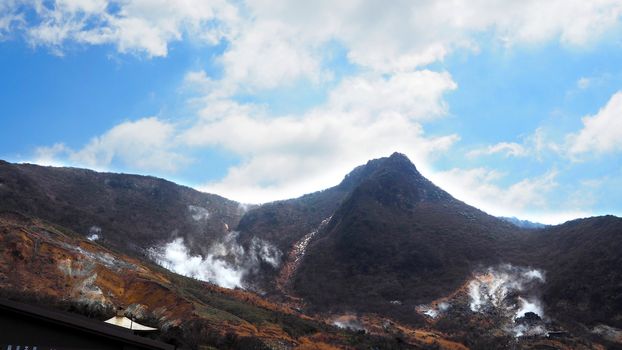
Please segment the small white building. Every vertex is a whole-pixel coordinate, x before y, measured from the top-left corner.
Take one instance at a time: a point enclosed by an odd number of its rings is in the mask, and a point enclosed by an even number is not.
[[[124,316],[124,311],[121,309],[117,311],[117,315],[105,321],[107,323],[132,330],[133,331],[142,332],[155,331],[159,330],[157,328],[149,327],[136,322]]]

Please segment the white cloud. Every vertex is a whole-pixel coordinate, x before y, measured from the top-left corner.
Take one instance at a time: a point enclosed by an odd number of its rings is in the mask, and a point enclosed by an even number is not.
[[[402,115],[414,119],[428,119],[446,115],[448,108],[442,98],[442,94],[457,88],[456,84],[448,73],[439,73],[425,70],[397,73],[388,78],[378,77],[365,77],[359,76],[343,80],[338,87],[330,93],[330,104],[332,109],[349,112],[375,114],[385,113]]]
[[[501,154],[505,157],[518,157],[516,158],[532,157],[537,160],[542,161],[543,157],[548,154],[559,154],[562,148],[550,138],[545,127],[538,127],[534,132],[528,135],[519,137],[522,139],[520,143],[516,142],[501,142],[483,147],[473,149],[466,154],[468,158],[473,158],[497,154]]]
[[[566,92],[567,99],[573,99],[577,95],[582,94],[586,91],[596,88],[602,87],[606,84],[611,82],[614,77],[611,73],[603,73],[590,76],[583,76],[577,79],[575,85]]]
[[[565,210],[560,209],[552,211],[531,212],[522,217],[531,221],[550,225],[554,225],[561,224],[565,222],[578,219],[583,218],[591,217],[595,215],[592,211],[579,209],[569,209]]]
[[[45,146],[36,148],[34,158],[30,162],[41,165],[46,166],[63,166],[67,164],[61,160],[62,155],[68,154],[71,150],[67,146],[62,143],[57,143],[51,146]]]
[[[528,45],[557,40],[566,45],[578,47],[589,45],[605,33],[620,28],[619,18],[622,11],[622,3],[618,0],[608,0],[596,2],[574,1],[500,1],[493,3],[486,1],[393,1],[387,4],[370,1],[288,1],[262,0],[246,2],[244,8],[247,15],[238,24],[237,35],[228,36],[230,47],[221,58],[228,86],[242,87],[246,89],[269,88],[290,83],[299,79],[306,79],[316,82],[331,78],[330,69],[322,64],[326,44],[336,42],[345,48],[350,62],[373,72],[388,73],[407,72],[440,60],[456,49],[478,50],[478,38],[483,33],[493,33],[492,37],[508,46]]]
[[[2,2],[0,2],[0,40],[4,39],[5,37],[15,25],[23,23],[23,15],[17,12],[17,0],[5,0]]]
[[[173,172],[181,165],[189,160],[183,156],[175,153],[172,149],[172,144],[175,127],[171,124],[161,121],[154,117],[151,117],[119,124],[104,134],[91,140],[85,147],[71,155],[72,160],[91,166],[108,167],[115,159],[139,169],[148,169],[161,170]]]
[[[219,58],[224,68],[225,81],[236,84],[236,88],[252,91],[257,88],[268,89],[288,84],[295,80],[305,78],[316,83],[326,78],[329,74],[321,70],[321,51],[311,43],[299,39],[302,35],[292,28],[276,21],[259,21],[249,26],[237,37],[232,40],[229,49]]]
[[[493,215],[502,216],[515,216],[545,223],[560,223],[554,220],[565,218],[564,213],[549,210],[550,204],[548,194],[559,185],[556,180],[558,172],[553,169],[542,175],[535,177],[523,179],[506,187],[501,186],[496,183],[505,175],[497,171],[485,168],[477,168],[467,169],[455,168],[447,171],[431,174],[431,179],[442,188],[446,190],[455,197],[487,212]]]
[[[222,145],[227,149],[234,150],[246,160],[241,164],[230,169],[226,177],[219,181],[205,185],[203,189],[209,192],[219,193],[231,198],[246,202],[262,202],[293,197],[335,185],[350,170],[372,158],[386,156],[397,150],[405,153],[420,166],[424,167],[434,152],[444,153],[458,138],[457,134],[438,137],[426,137],[421,126],[401,116],[389,117],[373,120],[360,120],[354,115],[313,115],[301,120],[279,118],[265,123],[249,118],[234,118],[227,120],[222,124],[211,125],[202,131],[205,136],[216,135],[232,127],[236,127],[235,137],[228,141],[222,140]],[[265,144],[260,140],[266,140]]]
[[[50,147],[40,147],[35,151],[34,163],[45,165],[71,165],[84,166],[100,170],[108,170],[114,162],[133,169],[172,172],[177,171],[181,166],[189,163],[190,159],[175,150],[174,136],[175,132],[175,126],[169,123],[161,121],[154,117],[150,117],[132,121],[124,122],[114,127],[100,136],[94,138],[86,145],[78,150],[74,150],[63,144],[56,144]]]
[[[22,7],[31,6],[38,17],[25,30],[31,44],[48,46],[60,54],[65,44],[72,41],[81,44],[112,44],[117,46],[119,53],[140,52],[150,56],[167,56],[169,43],[181,40],[184,32],[212,45],[233,32],[233,28],[229,26],[237,21],[237,8],[223,0],[208,1],[194,0],[172,1],[164,0],[57,0],[50,3],[22,1]]]
[[[587,154],[601,154],[618,152],[622,151],[622,90],[612,96],[605,106],[592,116],[586,116],[582,118],[583,127],[579,132],[568,135],[566,139],[569,155],[576,159]]]
[[[622,9],[622,2],[615,0],[609,1],[587,2],[579,0],[571,1],[499,1],[492,3],[488,1],[393,1],[389,3],[380,3],[372,1],[316,1],[311,3],[300,1],[283,2],[271,0],[249,2],[249,6],[257,21],[277,21],[285,23],[294,35],[305,34],[300,39],[307,41],[321,41],[327,38],[336,39],[349,49],[349,57],[355,63],[381,71],[409,70],[415,67],[442,59],[448,52],[457,47],[474,48],[473,36],[489,30],[498,38],[511,45],[537,43],[556,39],[570,45],[583,45],[607,31],[616,28]]]
[[[477,49],[481,33],[492,33],[492,37],[510,46],[539,43],[554,40],[573,46],[589,45],[606,33],[620,29],[621,0],[584,1],[580,0],[556,0],[544,2],[535,0],[517,1],[510,0],[491,2],[483,0],[468,1],[393,1],[385,4],[372,1],[291,1],[261,0],[244,2],[221,0],[208,1],[196,0],[58,0],[50,2],[12,0],[0,13],[8,13],[20,7],[35,8],[36,18],[29,22],[26,31],[33,45],[45,45],[61,50],[64,44],[71,41],[88,44],[115,44],[120,52],[143,52],[150,56],[166,56],[170,42],[181,40],[184,35],[203,42],[215,43],[224,38],[230,43],[221,58],[227,79],[244,87],[270,88],[300,78],[316,81],[331,76],[322,65],[324,44],[337,42],[344,46],[351,62],[378,72],[390,73],[411,70],[442,59],[456,48]]]
[[[586,89],[591,85],[592,81],[592,79],[587,77],[581,77],[577,82],[577,87],[582,90]]]
[[[492,145],[482,148],[474,149],[466,154],[470,157],[476,157],[484,155],[490,155],[494,154],[503,153],[505,157],[523,157],[528,155],[528,150],[522,145],[517,143],[511,142],[502,142]]]
[[[330,94],[326,103],[302,115],[271,117],[259,106],[237,104],[233,100],[209,98],[205,100],[206,106],[201,112],[201,119],[192,127],[179,135],[179,140],[193,147],[219,147],[240,156],[244,162],[231,168],[224,179],[204,185],[204,190],[221,194],[244,202],[259,202],[292,197],[334,185],[352,168],[372,158],[386,156],[395,151],[405,152],[423,168],[433,153],[446,151],[459,138],[456,134],[433,137],[426,136],[419,121],[437,118],[448,112],[442,95],[456,87],[449,74],[426,71],[397,74],[387,79],[375,76],[344,79]],[[204,74],[194,73],[187,77],[187,81],[204,82]]]

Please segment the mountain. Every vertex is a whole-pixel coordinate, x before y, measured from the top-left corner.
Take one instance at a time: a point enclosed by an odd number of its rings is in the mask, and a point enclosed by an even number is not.
[[[330,313],[369,313],[380,314],[412,324],[426,324],[430,317],[424,312],[412,312],[424,305],[462,295],[469,315],[474,311],[467,306],[477,302],[470,287],[476,275],[485,280],[501,275],[488,288],[495,288],[506,283],[510,286],[520,285],[527,275],[529,285],[536,284],[530,295],[521,297],[518,290],[502,297],[514,301],[506,306],[496,305],[500,313],[507,306],[518,312],[525,307],[543,308],[540,312],[556,322],[546,326],[572,330],[591,338],[591,333],[582,333],[585,327],[622,326],[622,305],[620,301],[622,278],[617,267],[622,260],[622,219],[610,216],[577,220],[537,230],[521,228],[504,220],[491,216],[456,199],[423,177],[406,157],[398,153],[389,157],[371,161],[366,165],[367,169],[332,215],[330,220],[310,241],[291,281],[293,294],[302,298],[311,310]],[[503,328],[491,329],[491,334],[502,332]],[[508,322],[516,322],[513,315]],[[488,293],[476,298],[487,298]]]
[[[341,183],[334,187],[302,196],[298,198],[268,203],[249,210],[242,218],[237,228],[243,236],[263,238],[275,243],[277,247],[285,251],[307,234],[318,228],[323,221],[331,217],[347,196],[365,179],[383,163],[379,161],[370,161],[369,163],[358,167],[345,176]]]
[[[459,295],[468,315],[472,315],[469,305],[473,301],[467,289],[475,276],[489,276],[488,270],[502,275],[525,274],[538,277],[541,272],[544,283],[533,290],[533,302],[542,303],[542,313],[564,324],[550,324],[546,327],[574,329],[577,322],[592,327],[604,324],[620,327],[619,287],[622,280],[615,268],[621,255],[616,252],[622,242],[620,218],[598,217],[535,230],[487,214],[456,199],[423,177],[404,155],[397,153],[389,157],[373,160],[357,168],[335,187],[295,199],[267,204],[249,211],[242,219],[237,229],[248,237],[259,236],[277,243],[284,253],[284,262],[280,270],[264,275],[262,288],[283,296],[293,304],[321,314],[379,314],[414,325],[428,324],[429,316],[423,312],[412,312],[432,302]],[[512,308],[520,308],[519,293],[507,296],[513,300]],[[502,328],[492,328],[490,334],[507,332]],[[497,344],[498,336],[492,336],[492,343]]]
[[[244,212],[238,203],[213,194],[207,194],[154,177],[96,172],[84,169],[48,167],[26,164],[11,164],[0,160],[0,211],[12,211],[53,222],[125,252],[145,255],[145,249],[177,237],[183,237],[194,253],[198,253],[212,241],[237,225]]]
[[[123,304],[144,313],[146,323],[174,326],[164,336],[227,348],[228,331],[249,348],[342,348],[545,349],[616,347],[622,346],[622,276],[618,267],[622,262],[622,219],[613,216],[593,217],[538,229],[526,228],[488,214],[458,200],[422,176],[406,156],[397,153],[354,168],[337,186],[296,198],[243,209],[237,202],[150,177],[0,162],[0,290],[13,297],[28,290],[33,300],[70,301],[74,310],[103,316],[109,306]],[[230,282],[247,290],[223,288],[168,272],[154,262],[179,273],[217,283]]]
[[[263,291],[273,292],[278,288],[283,293],[284,284],[288,284],[294,269],[290,264],[295,260],[299,260],[305,252],[299,248],[302,242],[308,242],[329,219],[350,193],[355,188],[381,164],[377,162],[371,162],[366,165],[359,166],[347,175],[340,184],[331,188],[309,194],[296,198],[268,203],[251,209],[242,217],[236,230],[240,232],[240,241],[247,244],[254,238],[260,238],[272,243],[281,251],[285,253],[284,260],[284,266],[280,271],[282,276],[279,276],[279,271],[269,267],[263,268],[260,273],[250,276],[254,284]],[[288,269],[292,271],[283,271]]]
[[[365,166],[368,170],[335,212],[328,224],[309,245],[294,281],[294,290],[312,305],[324,310],[383,312],[412,321],[419,316],[411,311],[415,306],[449,292],[460,286],[476,266],[502,263],[512,252],[510,248],[524,238],[521,230],[506,222],[467,205],[453,197],[423,177],[405,156],[397,153],[389,157],[371,161]]]

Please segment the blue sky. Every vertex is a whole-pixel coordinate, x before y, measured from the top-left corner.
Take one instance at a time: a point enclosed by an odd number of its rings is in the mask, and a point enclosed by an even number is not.
[[[606,214],[622,215],[622,53],[622,1],[585,2],[581,1],[499,1],[492,5],[486,2],[398,1],[380,6],[374,1],[315,2],[237,1],[56,0],[52,1],[10,0],[0,4],[0,97],[3,126],[0,130],[0,158],[11,161],[155,175],[244,202],[261,202],[292,197],[334,185],[355,166],[397,150],[408,155],[422,173],[454,196],[493,214],[556,223],[577,217]]]

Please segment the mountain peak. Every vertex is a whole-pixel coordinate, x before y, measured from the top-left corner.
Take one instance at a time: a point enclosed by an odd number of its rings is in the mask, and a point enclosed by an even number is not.
[[[346,175],[340,186],[350,188],[358,184],[365,179],[380,171],[394,170],[400,172],[409,172],[418,177],[422,177],[415,166],[406,155],[398,152],[395,152],[388,157],[385,157],[369,160],[366,164],[358,166],[352,171]]]
[[[395,151],[392,155],[387,158],[380,158],[383,162],[383,166],[389,168],[393,168],[410,171],[414,171],[417,175],[421,176],[416,167],[406,155]]]
[[[404,154],[399,152],[394,152],[387,158],[390,159],[404,161],[410,163],[411,163],[410,159]]]
[[[416,203],[426,201],[439,202],[437,201],[454,202],[453,197],[446,192],[436,186],[422,175],[418,171],[414,164],[402,153],[396,152],[387,157],[370,160],[364,165],[358,167],[348,174],[339,186],[341,189],[349,191],[365,192],[374,197],[381,202],[390,205],[397,205],[408,202],[407,207],[411,207]]]

